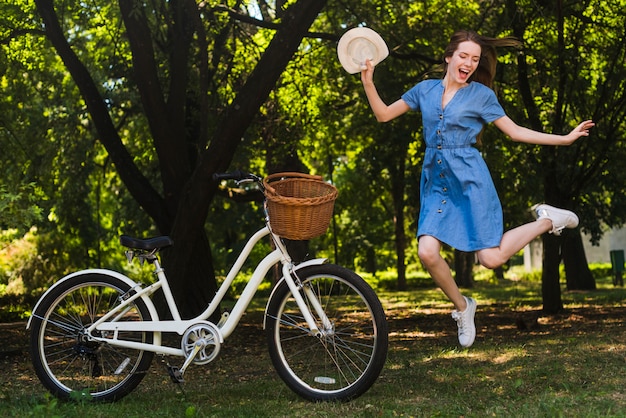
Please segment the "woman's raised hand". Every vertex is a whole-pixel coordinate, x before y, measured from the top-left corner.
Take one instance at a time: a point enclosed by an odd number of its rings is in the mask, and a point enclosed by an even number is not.
[[[592,120],[587,120],[582,122],[565,137],[568,138],[568,145],[574,142],[578,139],[583,136],[589,136],[589,130],[596,125]]]
[[[371,60],[367,59],[364,66],[362,67],[361,76],[361,80],[364,85],[369,84],[373,84],[374,65],[372,64]]]

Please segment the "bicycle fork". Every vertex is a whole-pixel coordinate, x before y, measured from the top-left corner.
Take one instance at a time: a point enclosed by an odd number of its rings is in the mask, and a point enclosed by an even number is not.
[[[318,298],[310,287],[301,285],[302,284],[297,276],[297,272],[292,268],[292,264],[285,263],[282,268],[283,276],[306,322],[312,335],[319,338],[327,335],[332,331],[333,325],[326,314]],[[315,312],[322,326],[321,330],[312,312]],[[302,295],[301,290],[306,295],[306,302]]]

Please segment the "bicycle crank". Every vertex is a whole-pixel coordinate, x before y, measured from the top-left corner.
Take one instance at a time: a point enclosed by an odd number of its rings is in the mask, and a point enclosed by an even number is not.
[[[181,347],[185,355],[185,363],[179,368],[168,364],[167,369],[171,378],[174,383],[184,383],[184,374],[186,370],[192,363],[200,365],[206,364],[216,358],[219,353],[223,337],[217,327],[213,324],[209,322],[204,322],[193,325],[186,330],[181,340]]]

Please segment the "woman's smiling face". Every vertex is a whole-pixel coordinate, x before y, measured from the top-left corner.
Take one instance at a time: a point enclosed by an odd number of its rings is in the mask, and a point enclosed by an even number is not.
[[[455,83],[462,84],[466,83],[477,68],[481,57],[481,48],[479,44],[471,41],[464,41],[459,44],[457,49],[454,52],[451,57],[446,57],[447,69],[446,78]]]

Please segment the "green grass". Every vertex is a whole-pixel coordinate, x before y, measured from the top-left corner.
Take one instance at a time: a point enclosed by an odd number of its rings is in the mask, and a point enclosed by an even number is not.
[[[61,403],[47,395],[34,376],[27,355],[0,359],[0,404],[5,416],[28,417],[346,417],[626,417],[626,289],[612,287],[609,278],[598,279],[598,290],[585,292],[562,292],[566,311],[556,316],[543,316],[541,312],[540,282],[524,280],[507,280],[499,282],[486,278],[477,281],[476,286],[466,292],[479,300],[477,319],[478,337],[472,349],[459,349],[456,343],[455,326],[449,315],[450,305],[440,291],[424,283],[407,292],[380,292],[388,315],[390,327],[390,349],[387,364],[376,384],[360,398],[346,403],[310,403],[293,394],[278,377],[271,366],[261,327],[263,300],[255,301],[254,309],[245,316],[240,328],[224,344],[219,358],[207,366],[192,366],[187,373],[185,385],[179,387],[171,383],[160,360],[156,358],[148,376],[136,390],[121,401],[111,404]]]

